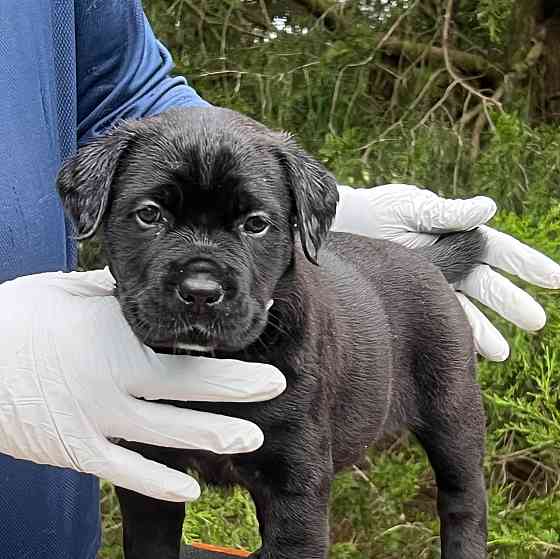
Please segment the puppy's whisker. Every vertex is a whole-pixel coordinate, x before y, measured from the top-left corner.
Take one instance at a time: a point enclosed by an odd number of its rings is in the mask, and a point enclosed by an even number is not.
[[[277,318],[270,316],[268,322],[269,325],[282,334],[287,337],[291,341],[295,341],[293,334],[289,330],[289,326],[281,322],[281,320]]]
[[[133,294],[134,300],[138,301],[148,290],[149,290],[149,286],[146,286],[142,288],[141,288]]]
[[[263,355],[265,355],[266,356],[269,350],[268,346],[267,346],[261,338],[260,336],[256,341],[257,344],[262,347],[263,351]],[[247,356],[247,352],[248,353],[245,349],[244,355]]]

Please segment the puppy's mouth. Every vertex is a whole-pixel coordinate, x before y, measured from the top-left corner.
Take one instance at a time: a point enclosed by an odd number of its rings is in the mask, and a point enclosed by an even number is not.
[[[178,353],[203,354],[212,354],[216,349],[217,345],[216,341],[205,329],[197,327],[193,327],[172,338],[156,340],[150,340],[147,344],[155,350],[160,351]]]
[[[191,326],[180,332],[176,332],[173,337],[154,340],[145,340],[144,342],[153,349],[158,352],[207,356],[214,356],[218,353],[223,353],[225,354],[238,351],[250,343],[251,340],[240,346],[239,344],[232,345],[225,343],[224,337],[219,337],[214,333],[201,326]],[[264,309],[265,317],[275,301],[271,299],[265,304]]]

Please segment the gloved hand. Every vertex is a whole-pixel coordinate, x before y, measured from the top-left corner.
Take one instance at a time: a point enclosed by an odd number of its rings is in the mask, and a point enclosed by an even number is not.
[[[21,278],[0,285],[0,452],[39,463],[71,468],[107,479],[119,485],[155,498],[176,501],[192,500],[199,496],[199,487],[194,479],[111,443],[107,438],[112,437],[168,447],[210,450],[219,453],[251,452],[262,444],[263,434],[257,426],[246,421],[149,402],[134,398],[249,402],[273,398],[285,389],[285,378],[272,366],[184,356],[159,355],[139,342],[124,319],[117,301],[112,295],[113,279],[107,270],[85,273],[49,273]]]
[[[426,246],[435,243],[439,234],[467,230],[480,226],[487,238],[487,250],[482,262],[466,278],[454,287],[473,329],[477,352],[492,361],[503,361],[509,356],[509,345],[500,333],[465,295],[472,297],[495,311],[506,319],[524,330],[535,331],[544,326],[546,318],[543,308],[529,295],[492,268],[497,268],[544,288],[560,289],[560,266],[547,257],[510,236],[483,225],[492,218],[496,210],[495,202],[489,198],[480,196],[465,200],[444,199],[429,191],[411,185],[391,184],[368,189],[354,189],[343,186],[338,187],[341,198],[335,222],[334,229],[397,242],[409,247]]]

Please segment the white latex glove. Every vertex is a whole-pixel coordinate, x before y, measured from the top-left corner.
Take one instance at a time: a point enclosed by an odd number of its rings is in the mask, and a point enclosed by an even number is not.
[[[444,199],[430,191],[410,185],[393,184],[367,189],[355,189],[339,185],[340,202],[335,222],[334,229],[397,242],[409,247],[418,247],[434,244],[441,233],[470,230],[480,225],[487,238],[487,250],[481,262],[465,279],[454,286],[473,329],[477,352],[493,361],[503,361],[509,356],[509,345],[500,333],[465,295],[472,297],[524,330],[537,331],[545,325],[546,317],[543,308],[529,295],[492,268],[500,269],[541,287],[555,289],[560,288],[560,266],[547,257],[510,236],[483,225],[495,215],[496,205],[490,198],[480,196],[465,200]]]
[[[210,450],[219,453],[235,453],[255,450],[262,444],[263,434],[256,425],[242,420],[140,400],[135,398],[201,401],[258,401],[273,398],[285,389],[285,378],[272,366],[196,357],[159,355],[139,342],[124,319],[117,301],[112,295],[113,279],[106,270],[85,273],[50,273],[24,277],[0,285],[0,452],[39,463],[71,468],[107,479],[118,485],[155,498],[176,501],[197,499],[200,489],[195,479],[111,443],[107,438],[112,437],[169,447]]]

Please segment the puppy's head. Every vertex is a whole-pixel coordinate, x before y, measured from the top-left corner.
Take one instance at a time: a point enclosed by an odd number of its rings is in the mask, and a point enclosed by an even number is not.
[[[206,351],[236,351],[249,345],[262,333],[267,321],[268,306],[277,283],[292,262],[295,238],[299,237],[304,254],[312,263],[334,217],[338,197],[335,181],[323,166],[306,154],[288,135],[273,132],[246,117],[227,109],[178,109],[153,118],[126,123],[87,146],[63,165],[57,183],[65,208],[74,221],[80,238],[90,237],[101,227],[110,266],[118,285],[117,294],[125,316],[139,338],[152,347]]]

